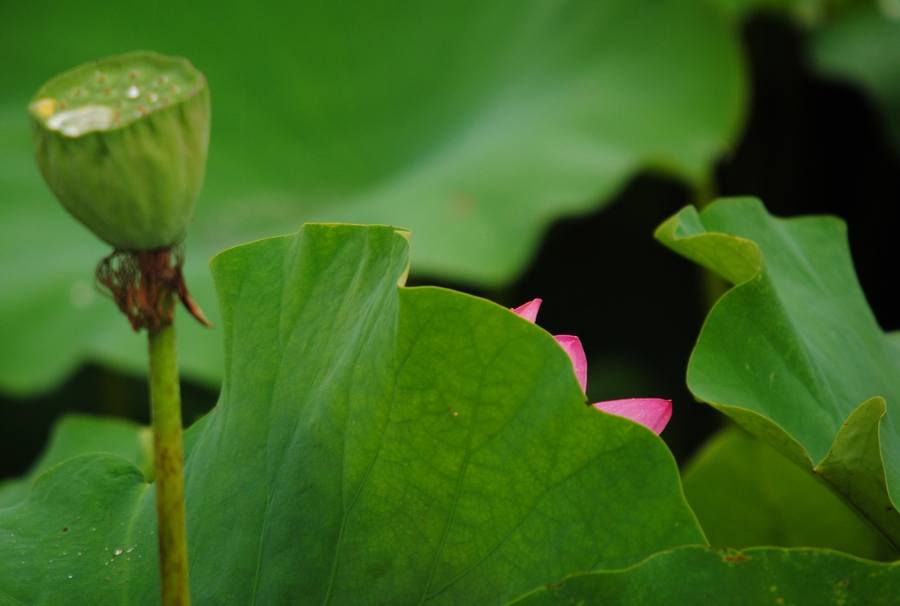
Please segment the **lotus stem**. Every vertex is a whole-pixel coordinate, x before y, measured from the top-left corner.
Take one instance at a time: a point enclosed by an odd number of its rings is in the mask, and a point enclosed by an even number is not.
[[[186,517],[184,499],[183,457],[181,403],[176,347],[176,332],[173,322],[157,330],[148,329],[151,404],[154,441],[154,454],[161,590],[161,606],[190,606],[188,571]],[[170,307],[175,303],[170,295],[163,304]]]

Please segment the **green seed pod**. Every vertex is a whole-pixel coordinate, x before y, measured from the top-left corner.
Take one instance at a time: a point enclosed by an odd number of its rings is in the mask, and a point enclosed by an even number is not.
[[[150,52],[135,52],[85,64],[52,79],[41,88],[29,106],[36,161],[45,180],[65,208],[94,233],[120,251],[145,251],[171,246],[183,238],[203,184],[210,128],[210,105],[205,76],[183,58],[169,57]]]

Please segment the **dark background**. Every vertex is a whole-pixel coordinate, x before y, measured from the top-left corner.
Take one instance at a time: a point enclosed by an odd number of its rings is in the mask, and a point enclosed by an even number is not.
[[[698,267],[664,248],[652,238],[653,230],[664,220],[694,200],[692,192],[680,182],[662,176],[642,175],[633,180],[614,203],[592,215],[560,221],[550,229],[532,266],[518,282],[501,291],[475,291],[463,284],[439,284],[489,298],[511,307],[540,296],[544,301],[538,323],[552,333],[580,336],[589,358],[589,396],[593,401],[627,397],[668,397],[674,401],[674,416],[663,436],[681,464],[724,422],[712,408],[695,402],[685,386],[684,377],[690,353],[710,304],[709,279]],[[860,281],[883,330],[900,329],[900,307],[891,292],[889,281],[900,257],[893,235],[900,191],[900,157],[887,135],[877,108],[863,92],[847,84],[824,79],[811,70],[804,33],[780,19],[762,16],[750,20],[742,32],[751,70],[752,94],[750,115],[736,150],[718,165],[716,187],[718,196],[755,195],[763,200],[772,215],[835,214],[848,221],[850,244]],[[0,428],[0,478],[22,474],[40,453],[56,418],[71,411],[120,416],[149,424],[149,403],[146,381],[89,365],[52,394],[32,399],[0,398],[4,421]],[[218,394],[188,383],[183,385],[184,421],[189,425],[215,404]],[[415,276],[409,284],[436,283]]]

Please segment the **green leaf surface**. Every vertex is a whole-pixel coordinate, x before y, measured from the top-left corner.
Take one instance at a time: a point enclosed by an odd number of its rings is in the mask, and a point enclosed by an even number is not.
[[[0,482],[0,509],[17,504],[25,499],[36,479],[50,468],[78,455],[100,452],[113,453],[129,461],[142,470],[147,477],[152,477],[153,470],[152,457],[152,437],[147,428],[132,422],[118,419],[96,417],[80,414],[70,414],[57,421],[52,430],[46,448],[24,477]]]
[[[685,494],[712,547],[740,549],[759,546],[828,548],[871,560],[892,560],[897,556],[881,534],[871,528],[850,509],[824,484],[789,461],[769,446],[737,427],[728,427],[712,438],[693,459],[682,474]]]
[[[186,432],[186,491],[193,600],[200,604],[503,604],[534,587],[576,571],[625,568],[662,549],[706,542],[682,494],[676,464],[662,441],[645,427],[587,406],[569,358],[551,334],[489,301],[437,288],[397,288],[408,267],[408,234],[389,227],[307,225],[296,236],[271,238],[225,251],[213,261],[226,335],[226,376],[218,407]],[[157,593],[154,488],[132,464],[114,455],[84,455],[43,473],[25,503],[0,511],[0,596],[26,604],[88,603],[101,595],[105,604],[151,604]]]
[[[417,253],[412,271],[494,287],[513,279],[527,266],[546,227],[560,216],[589,212],[606,203],[639,169],[656,167],[697,183],[706,180],[710,165],[735,137],[742,117],[745,82],[736,32],[714,9],[692,0],[535,1],[346,3],[197,1],[190,4],[162,0],[146,15],[121,2],[100,8],[84,0],[8,0],[0,8],[0,260],[0,389],[20,394],[51,387],[87,358],[140,372],[146,359],[140,339],[131,338],[110,304],[93,295],[91,270],[107,250],[61,210],[40,178],[33,161],[25,105],[44,80],[81,62],[141,47],[188,58],[208,76],[214,115],[206,186],[187,240],[189,285],[214,324],[220,323],[206,261],[224,248],[258,238],[293,232],[306,220],[404,225],[414,230]],[[216,385],[221,379],[221,335],[183,324],[182,366],[185,376]]]
[[[880,108],[896,150],[900,150],[900,21],[870,6],[869,10],[858,10],[815,31],[812,38],[812,57],[818,70],[829,76],[861,87],[869,93]],[[896,11],[896,4],[884,3],[885,8]]]
[[[710,0],[716,6],[726,15],[736,21],[744,20],[759,13],[789,14],[801,19],[809,19],[821,13],[823,0]]]
[[[624,571],[581,574],[568,577],[558,584],[539,589],[512,604],[519,606],[563,605],[598,606],[635,604],[677,606],[715,605],[730,606],[757,606],[763,604],[806,606],[876,606],[894,604],[900,588],[900,570],[894,565],[870,562],[825,550],[750,549],[740,552],[687,547],[653,556],[646,562]]]
[[[900,442],[900,374],[900,348],[878,326],[857,280],[846,237],[846,224],[834,217],[775,218],[768,214],[760,201],[748,198],[719,201],[699,215],[689,206],[663,224],[656,235],[665,244],[736,284],[719,300],[707,318],[688,366],[688,386],[697,398],[710,403],[804,469],[814,471],[885,534],[895,546],[900,546]]]

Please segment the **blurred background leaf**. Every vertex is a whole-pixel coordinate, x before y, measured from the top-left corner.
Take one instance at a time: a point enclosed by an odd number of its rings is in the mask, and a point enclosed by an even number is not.
[[[834,79],[858,86],[870,94],[877,104],[896,149],[900,149],[900,3],[895,0],[886,0],[875,6],[862,7],[829,23],[815,31],[812,42],[812,54],[817,68],[823,73]]]
[[[44,452],[24,477],[0,482],[0,509],[18,504],[26,498],[35,480],[50,468],[78,455],[101,452],[116,454],[137,466],[151,480],[153,476],[152,445],[152,435],[148,427],[120,419],[71,414],[56,423]]]
[[[134,371],[143,367],[143,348],[109,306],[91,291],[91,270],[106,249],[58,207],[33,166],[24,107],[43,80],[84,61],[141,47],[188,57],[209,77],[214,115],[207,184],[187,240],[189,284],[215,324],[218,318],[205,261],[218,251],[241,242],[292,231],[308,220],[402,225],[413,230],[414,272],[494,288],[509,283],[527,267],[548,224],[561,216],[587,212],[607,202],[639,169],[652,167],[700,184],[708,181],[713,162],[736,138],[745,105],[743,65],[734,29],[711,6],[691,0],[531,3],[450,1],[431,3],[394,2],[389,5],[276,2],[262,4],[158,1],[137,15],[129,4],[103,6],[82,2],[5,2],[0,10],[0,55],[7,67],[0,74],[0,384],[8,393],[32,393],[56,385],[87,359]],[[214,385],[221,377],[221,336],[182,322],[181,363],[186,376]]]
[[[685,469],[683,476],[684,492],[712,547],[739,549],[760,546],[828,548],[868,559],[889,561],[896,558],[896,553],[882,535],[869,526],[827,487],[764,443],[736,426],[730,426],[720,432],[706,443]]]

